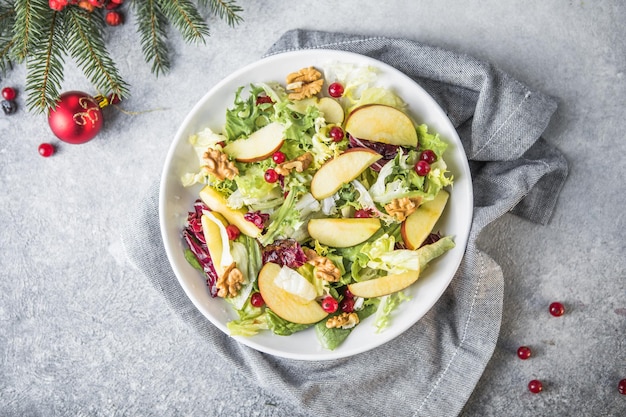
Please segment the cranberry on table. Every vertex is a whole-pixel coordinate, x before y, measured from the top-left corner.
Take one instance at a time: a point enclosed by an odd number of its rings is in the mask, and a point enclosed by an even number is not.
[[[565,311],[565,309],[562,303],[558,302],[552,302],[549,307],[549,311],[552,316],[558,317],[563,315]]]
[[[335,82],[330,84],[328,88],[328,92],[331,97],[337,98],[342,96],[344,92],[344,86],[337,82]]]
[[[618,390],[620,394],[625,395],[626,395],[626,379],[623,379],[619,381],[618,386]]]
[[[418,176],[425,176],[430,172],[431,168],[429,163],[423,160],[419,160],[415,165],[414,169]]]
[[[49,157],[53,155],[55,151],[55,149],[53,145],[49,143],[43,143],[39,145],[38,150],[39,154],[43,157]]]
[[[338,301],[334,298],[331,296],[326,296],[323,300],[322,298],[321,306],[324,311],[328,313],[333,313],[338,310],[339,305]]]
[[[543,387],[541,381],[537,380],[531,380],[528,384],[528,388],[530,392],[535,394],[540,393],[543,389]]]
[[[532,353],[530,348],[526,346],[522,346],[518,348],[517,353],[518,357],[523,360],[525,360],[531,357]]]
[[[262,307],[265,303],[261,293],[257,292],[256,292],[251,295],[250,302],[252,306],[257,307]]]
[[[15,99],[17,94],[16,93],[15,89],[14,89],[11,87],[6,87],[2,89],[2,97],[5,99],[10,101]]]

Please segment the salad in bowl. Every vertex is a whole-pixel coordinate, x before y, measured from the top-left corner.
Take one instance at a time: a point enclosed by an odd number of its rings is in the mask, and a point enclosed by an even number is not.
[[[458,149],[452,148],[453,165],[448,163],[451,145],[458,146],[458,137],[444,139],[437,129],[420,119],[402,93],[384,81],[387,67],[370,59],[356,60],[350,54],[339,53],[338,59],[295,60],[272,78],[245,77],[234,89],[221,88],[222,101],[231,99],[225,107],[211,109],[221,113],[220,122],[203,124],[200,117],[180,137],[176,148],[186,147],[194,156],[176,164],[180,188],[188,197],[183,219],[179,217],[178,250],[196,275],[191,298],[198,292],[198,276],[205,284],[203,302],[194,302],[201,309],[211,303],[221,305],[219,321],[213,313],[206,316],[228,334],[257,349],[289,357],[264,339],[316,339],[315,359],[335,357],[364,325],[370,335],[383,335],[399,323],[404,329],[418,319],[402,320],[403,308],[423,296],[417,287],[424,275],[432,281],[438,269],[446,269],[435,297],[428,296],[430,307],[449,283],[459,263],[469,228],[469,220],[458,228],[446,218],[458,203],[466,210],[468,193],[455,195],[456,175],[467,176],[466,160],[458,174],[453,167],[459,167]],[[398,334],[398,330],[369,344],[360,351],[377,345]],[[452,267],[442,268],[448,256]]]

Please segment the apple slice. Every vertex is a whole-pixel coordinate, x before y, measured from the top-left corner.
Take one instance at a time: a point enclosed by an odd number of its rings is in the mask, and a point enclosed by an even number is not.
[[[379,218],[319,218],[309,220],[308,227],[308,232],[312,238],[318,240],[321,244],[329,246],[342,248],[354,246],[365,241],[380,229],[381,226]]]
[[[221,231],[214,219],[221,222],[225,226],[227,225],[226,221],[221,214],[215,212],[211,212],[211,216],[207,215],[202,215],[201,220],[202,227],[209,254],[213,263],[217,275],[220,276],[224,273],[225,269],[228,265],[224,265],[222,261],[224,252],[224,243]]]
[[[419,277],[420,271],[409,271],[404,273],[389,275],[365,281],[349,284],[348,288],[353,295],[356,296],[366,298],[373,298],[391,294],[404,289],[416,282]]]
[[[348,117],[345,124],[345,131],[357,138],[372,141],[396,145],[411,147],[416,147],[418,139],[415,126],[410,118],[403,112],[393,107],[379,104],[373,104],[359,107],[352,111]]]
[[[318,303],[314,300],[307,302],[302,298],[292,294],[277,286],[274,281],[282,269],[278,264],[269,262],[265,264],[259,273],[258,280],[258,286],[262,297],[268,307],[276,314],[283,319],[294,323],[303,324],[311,324],[316,323],[325,318],[327,314]]]
[[[418,207],[416,211],[409,215],[401,225],[401,234],[407,248],[413,250],[419,248],[432,231],[434,227],[444,210],[450,194],[444,190],[440,190],[433,200],[424,203]]]
[[[284,127],[277,122],[273,122],[252,133],[248,138],[241,138],[227,144],[224,148],[224,152],[238,161],[243,162],[256,162],[267,158],[280,149],[284,141]]]
[[[357,177],[371,165],[383,156],[370,149],[364,148],[350,148],[338,156],[330,160],[320,167],[313,177],[310,187],[310,191],[316,199],[320,200],[330,196],[340,189],[342,185],[351,181]]]
[[[339,102],[329,97],[323,97],[318,101],[317,105],[319,109],[323,114],[327,124],[341,124],[344,120],[344,112],[343,108]]]
[[[219,213],[224,216],[228,223],[237,226],[241,232],[248,236],[255,238],[261,234],[261,230],[258,228],[251,222],[245,219],[244,216],[247,213],[245,209],[233,209],[228,206],[226,198],[220,193],[207,185],[199,193],[201,200],[212,210]]]

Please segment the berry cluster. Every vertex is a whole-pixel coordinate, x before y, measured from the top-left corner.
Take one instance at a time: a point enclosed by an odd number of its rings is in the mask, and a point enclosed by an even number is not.
[[[52,10],[58,11],[62,11],[68,6],[74,5],[90,12],[92,12],[97,8],[103,8],[108,10],[105,19],[106,23],[110,26],[117,26],[123,23],[123,15],[115,9],[119,8],[124,2],[124,0],[48,0],[49,6]]]
[[[1,103],[2,110],[6,115],[10,115],[16,112],[17,108],[17,105],[15,101],[17,94],[15,89],[11,87],[6,87],[2,89],[2,95],[3,99]]]

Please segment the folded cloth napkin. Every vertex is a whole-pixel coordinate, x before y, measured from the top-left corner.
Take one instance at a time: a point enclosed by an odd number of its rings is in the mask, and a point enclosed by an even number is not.
[[[170,307],[205,339],[217,361],[228,365],[218,368],[225,372],[234,367],[262,387],[316,416],[332,415],[451,416],[459,413],[473,390],[493,352],[499,332],[503,297],[503,276],[499,266],[476,246],[476,240],[484,227],[508,211],[544,225],[549,219],[561,187],[567,176],[567,163],[563,156],[540,137],[556,108],[555,102],[540,92],[534,91],[493,66],[471,57],[409,40],[359,36],[314,31],[294,30],[285,33],[269,50],[268,55],[294,50],[318,48],[345,50],[369,56],[392,65],[412,78],[430,93],[445,110],[458,131],[471,166],[474,191],[474,217],[469,241],[464,258],[450,286],[433,308],[417,323],[402,335],[375,349],[352,357],[330,361],[312,362],[284,359],[259,352],[240,344],[217,329],[196,310],[179,285],[170,267],[163,248],[158,225],[158,186],[153,187],[140,206],[124,238],[129,258],[163,296]]]

